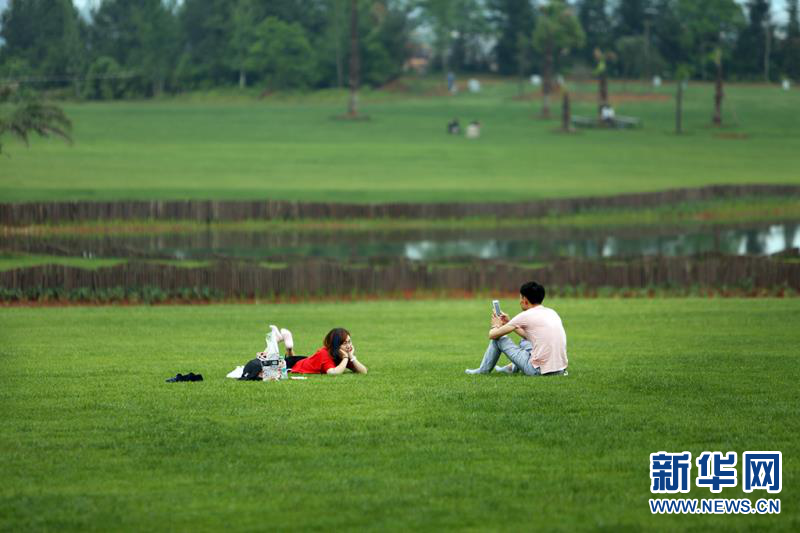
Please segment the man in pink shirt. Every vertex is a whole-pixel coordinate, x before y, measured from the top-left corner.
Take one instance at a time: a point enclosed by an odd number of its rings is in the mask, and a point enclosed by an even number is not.
[[[531,376],[540,376],[565,375],[568,363],[566,349],[566,335],[561,319],[555,311],[542,305],[545,295],[544,286],[532,281],[522,285],[520,289],[520,306],[523,311],[511,319],[504,313],[499,316],[493,313],[489,338],[491,339],[479,368],[466,370],[466,374],[487,374],[494,370],[510,373],[520,371]],[[504,368],[495,366],[502,352],[513,362]],[[507,335],[514,332],[524,338],[518,346]]]

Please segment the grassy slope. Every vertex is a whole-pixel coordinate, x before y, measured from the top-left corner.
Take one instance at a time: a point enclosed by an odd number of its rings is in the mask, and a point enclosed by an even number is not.
[[[691,201],[648,208],[600,209],[570,214],[549,214],[535,218],[495,217],[477,217],[442,219],[414,219],[398,218],[364,219],[355,218],[339,219],[250,220],[206,223],[189,220],[177,221],[136,220],[89,221],[72,223],[48,223],[23,227],[7,226],[2,228],[5,236],[24,234],[35,238],[53,235],[110,235],[159,234],[205,232],[210,230],[252,232],[259,231],[292,232],[347,231],[355,232],[430,229],[462,229],[562,227],[615,227],[633,225],[681,225],[686,227],[763,222],[793,221],[800,218],[800,197],[766,197],[762,196],[704,201]]]
[[[30,254],[0,251],[0,271],[5,271],[14,269],[53,264],[69,266],[87,269],[95,269],[112,266],[126,262],[128,259],[102,258],[95,258],[73,257]]]
[[[34,309],[0,309],[0,402],[4,415],[0,441],[3,458],[0,491],[0,529],[138,529],[374,528],[435,529],[457,528],[618,530],[647,528],[709,530],[798,529],[798,419],[798,300],[553,300],[568,329],[571,376],[561,379],[463,375],[463,367],[476,364],[485,344],[487,301],[381,302],[312,305]],[[785,460],[780,516],[651,516],[647,508],[649,452],[676,451],[781,450]],[[361,359],[371,368],[370,376],[317,377],[301,383],[238,383],[221,377],[261,347],[261,333],[269,319],[295,330],[300,352],[313,351],[326,330],[340,323],[350,327]],[[202,372],[207,380],[199,384],[164,384],[166,376],[189,371]],[[713,497],[707,489],[692,488],[689,498]],[[739,488],[723,490],[722,498],[742,497]]]
[[[0,252],[0,272],[15,269],[46,265],[61,265],[94,270],[99,268],[115,266],[129,262],[127,258],[76,257],[8,252]],[[155,264],[193,268],[209,266],[210,261],[154,259],[146,261]]]
[[[685,123],[689,135],[673,136],[673,105],[671,101],[619,103],[617,113],[641,116],[646,128],[638,131],[588,131],[571,137],[552,133],[557,124],[533,119],[540,103],[512,101],[517,84],[490,85],[483,94],[413,99],[374,92],[364,100],[363,110],[371,115],[371,121],[353,123],[330,120],[342,110],[343,101],[326,94],[291,100],[249,101],[245,99],[199,101],[189,98],[172,101],[79,104],[65,106],[75,125],[73,146],[57,140],[34,140],[29,149],[12,140],[3,147],[11,155],[0,162],[0,201],[76,199],[277,198],[303,200],[368,201],[505,201],[527,198],[611,194],[717,183],[799,182],[795,155],[800,149],[800,132],[796,127],[794,110],[800,105],[800,91],[783,92],[776,88],[731,86],[726,91],[725,121],[736,125],[721,132],[746,135],[747,139],[715,137],[719,132],[708,127],[712,98],[710,85],[692,84],[687,92]],[[477,117],[484,126],[481,140],[473,142],[443,134],[446,122],[455,115],[463,124]],[[574,113],[594,114],[595,104],[591,101],[575,102]],[[590,99],[595,85],[573,86]],[[645,91],[640,86],[628,85],[626,91]],[[663,87],[658,91],[671,96],[673,87]]]

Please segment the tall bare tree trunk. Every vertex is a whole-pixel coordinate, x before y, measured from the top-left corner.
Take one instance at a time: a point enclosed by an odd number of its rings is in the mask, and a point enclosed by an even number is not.
[[[715,97],[714,95],[715,108],[712,121],[715,126],[721,126],[722,122],[721,109],[723,98],[723,88],[722,65],[721,57],[718,57],[716,64],[717,68],[715,86]]]
[[[600,74],[598,85],[598,115],[601,115],[603,108],[608,105],[608,80],[607,71],[604,67],[603,70]]]
[[[351,49],[349,67],[349,76],[350,94],[348,108],[348,116],[353,117],[358,115],[357,105],[360,71],[359,43],[358,26],[358,0],[351,0],[350,27],[350,41]]]
[[[246,77],[246,73],[244,69],[240,69],[239,74],[239,88],[243,90],[246,86],[247,82]]]
[[[545,49],[542,68],[543,80],[542,90],[543,96],[541,112],[541,118],[550,118],[549,97],[552,90],[552,81],[553,59],[552,44],[548,43]]]
[[[562,105],[562,132],[572,132],[571,119],[571,115],[570,100],[568,91],[564,90],[563,94]]]

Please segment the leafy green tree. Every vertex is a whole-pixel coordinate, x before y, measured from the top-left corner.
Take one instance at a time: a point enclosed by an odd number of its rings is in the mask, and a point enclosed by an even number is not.
[[[133,61],[141,65],[142,70],[147,80],[151,85],[151,94],[158,96],[164,91],[166,81],[174,65],[174,58],[179,48],[177,19],[172,11],[160,0],[137,0],[138,9],[135,13],[140,47],[133,56]]]
[[[676,64],[688,64],[690,70],[706,80],[709,65],[716,71],[713,55],[717,47],[721,49],[724,70],[728,70],[734,58],[732,54],[738,36],[744,23],[744,17],[741,9],[735,0],[706,0],[701,3],[691,0],[676,0],[674,7],[677,16],[682,22],[676,29],[674,41],[679,50],[674,55],[677,59]]]
[[[629,36],[643,35],[645,32],[645,22],[650,4],[650,0],[619,0],[614,11],[614,15],[615,33],[618,38]]]
[[[232,68],[239,73],[239,88],[245,88],[247,84],[247,65],[253,61],[251,54],[251,48],[256,38],[256,30],[258,22],[258,10],[255,0],[237,0],[233,10],[232,31],[230,42],[230,55]]]
[[[87,99],[94,100],[108,100],[120,98],[125,94],[125,83],[126,73],[113,58],[106,56],[102,56],[94,60],[87,72],[82,91],[82,96]]]
[[[798,6],[800,0],[787,0],[787,15],[788,21],[785,29],[786,37],[781,45],[781,68],[784,75],[796,80],[800,80],[800,16]]]
[[[595,59],[595,49],[606,50],[611,46],[612,40],[610,22],[608,15],[608,8],[606,0],[581,0],[578,4],[578,17],[586,36],[585,44],[581,53],[585,61],[590,62]]]
[[[664,62],[657,50],[650,49],[649,44],[645,35],[631,35],[622,37],[616,41],[615,46],[617,51],[619,70],[619,74],[626,78],[637,78],[651,74],[653,72],[663,72]]]
[[[800,37],[800,0],[787,0],[787,24],[786,29],[787,37],[791,38]]]
[[[340,0],[325,0],[325,12],[326,20],[325,29],[315,47],[318,51],[318,66],[322,83],[340,88],[344,87],[344,64],[346,52],[346,30],[348,22],[346,4]]]
[[[230,63],[227,56],[231,39],[233,18],[232,13],[234,5],[230,0],[184,0],[178,10],[178,16],[183,52],[178,62],[177,77],[182,85],[190,87],[205,87],[228,83],[231,75]]]
[[[552,90],[556,54],[563,55],[567,54],[570,49],[582,47],[585,40],[585,35],[581,26],[571,7],[563,0],[550,0],[547,4],[541,7],[536,27],[533,33],[533,45],[542,55],[543,98],[541,112],[542,118],[549,118],[550,114],[549,101],[549,96]]]
[[[349,83],[349,95],[347,116],[355,119],[358,115],[358,96],[361,80],[361,58],[359,36],[359,4],[358,0],[351,0],[350,5],[350,19],[349,30],[350,40],[349,75],[348,79]]]
[[[426,20],[433,29],[435,55],[434,64],[438,64],[443,72],[448,72],[451,68],[449,61],[452,51],[453,34],[455,31],[455,18],[458,12],[455,0],[422,0],[419,5]]]
[[[491,23],[499,30],[495,52],[499,73],[511,75],[520,73],[519,58],[532,57],[533,50],[519,51],[519,46],[529,45],[530,41],[527,37],[536,25],[537,19],[533,4],[530,0],[490,0],[488,4]],[[524,40],[519,38],[520,33],[525,36]]]
[[[26,75],[42,78],[50,86],[58,86],[72,83],[78,89],[77,79],[82,72],[85,53],[85,43],[83,37],[83,26],[77,11],[70,0],[11,0],[2,15],[0,34],[4,42],[0,56],[0,63],[10,63],[16,68],[26,64],[31,70]]]
[[[21,80],[32,75],[33,70],[30,64],[23,58],[16,56],[6,58],[4,62],[0,63],[0,78],[11,80]]]
[[[315,69],[316,63],[315,56],[302,27],[296,23],[287,23],[275,17],[268,17],[255,28],[253,44],[251,44],[245,65],[247,69],[266,81],[267,89],[272,90],[290,88],[306,88],[312,85],[316,79]]]
[[[269,16],[278,18],[286,22],[299,24],[309,36],[322,34],[329,21],[327,14],[330,5],[327,0],[306,0],[298,2],[297,0],[259,0],[257,3],[262,11],[259,17],[260,21]]]
[[[334,20],[330,14],[330,10],[335,7],[341,11],[346,11],[346,0],[257,0],[257,4],[261,12],[257,16],[257,23],[261,22],[268,17],[275,17],[287,23],[297,24],[304,30],[305,36],[315,53],[317,67],[316,74],[316,83],[326,86],[334,86],[336,79],[335,63],[336,51],[336,43],[330,39],[334,31],[329,31],[329,26]],[[320,61],[320,56],[330,56],[324,61]],[[331,6],[333,2],[337,2],[339,6]]]
[[[724,73],[744,21],[742,11],[734,0],[707,0],[701,4],[688,0],[678,0],[674,7],[681,20],[685,21],[676,42],[680,44],[685,57],[691,58],[692,63],[679,63],[676,69],[676,74],[688,75],[692,70],[705,73],[708,65],[711,64],[715,72],[714,112],[712,116],[712,123],[719,126],[722,122],[722,106],[724,95]]]
[[[359,18],[366,23],[366,28],[362,22],[360,34],[364,36],[360,41],[361,53],[361,77],[364,83],[374,86],[379,86],[399,76],[402,72],[403,65],[408,55],[408,45],[409,26],[407,9],[389,2],[373,2],[367,15]]]
[[[421,0],[417,5],[421,9],[423,20],[433,29],[435,53],[434,63],[444,72],[452,70],[474,70],[481,67],[487,68],[489,63],[480,40],[489,38],[490,30],[488,19],[482,9],[482,3],[478,0]]]
[[[451,62],[454,69],[462,71],[470,71],[489,70],[493,59],[491,51],[485,44],[493,39],[493,31],[489,17],[485,16],[483,2],[479,0],[459,0],[454,23],[455,36],[452,43]],[[527,48],[523,51],[530,64],[532,48],[528,41]],[[529,30],[521,33],[525,38],[529,37],[530,32]],[[518,45],[517,54],[521,53]]]
[[[409,10],[416,4],[399,1],[373,0],[358,0],[354,4],[349,2],[345,10],[346,20],[339,31],[344,38],[340,46],[342,70],[347,66],[347,73],[342,73],[350,86],[352,59],[356,56],[358,85],[365,84],[373,86],[381,86],[402,74],[404,64],[410,52],[409,35],[413,25],[409,18]],[[338,80],[331,59],[337,57],[332,45],[319,44],[320,53],[328,56],[327,78],[324,82],[328,85],[335,85]],[[353,27],[353,12],[357,26]]]
[[[740,33],[735,52],[736,61],[734,67],[740,77],[754,78],[764,74],[773,53],[771,49],[774,38],[774,29],[771,21],[769,0],[749,0],[747,4],[748,19],[747,24]]]
[[[663,59],[665,74],[677,76],[678,68],[691,62],[690,52],[687,48],[683,35],[686,25],[686,21],[680,19],[679,0],[655,0],[653,7],[654,11],[652,37],[654,48]]]
[[[665,66],[664,61],[659,53],[658,42],[654,43],[654,33],[658,33],[658,26],[663,23],[659,20],[660,16],[669,15],[670,0],[620,0],[617,4],[614,12],[615,32],[617,39],[617,49],[620,59],[618,65],[623,71],[622,76],[643,76],[648,77],[654,73],[662,72]]]
[[[112,58],[124,69],[139,73],[141,85],[138,90],[142,94],[157,96],[164,90],[165,84],[174,66],[173,62],[179,46],[177,21],[172,11],[160,0],[139,0],[135,3],[124,0],[104,0],[93,14],[92,35],[92,48],[97,55]]]
[[[20,98],[15,104],[13,101],[15,94],[14,88],[6,86],[0,88],[0,152],[2,152],[2,138],[6,133],[15,136],[27,144],[31,133],[35,133],[44,137],[54,135],[71,142],[71,122],[58,106],[44,103],[36,98]]]
[[[529,52],[531,46],[530,41],[530,37],[524,33],[520,32],[517,37],[517,60],[516,60],[518,72],[518,93],[520,96],[524,94],[525,79],[530,69],[531,59]]]

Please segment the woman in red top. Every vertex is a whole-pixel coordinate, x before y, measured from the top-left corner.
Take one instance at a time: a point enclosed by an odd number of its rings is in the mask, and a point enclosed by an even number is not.
[[[292,373],[322,374],[337,375],[341,374],[347,369],[360,374],[367,374],[368,370],[355,356],[355,352],[349,332],[343,328],[335,328],[326,335],[323,342],[324,346],[311,356],[307,357],[293,356],[286,356],[286,363]]]

